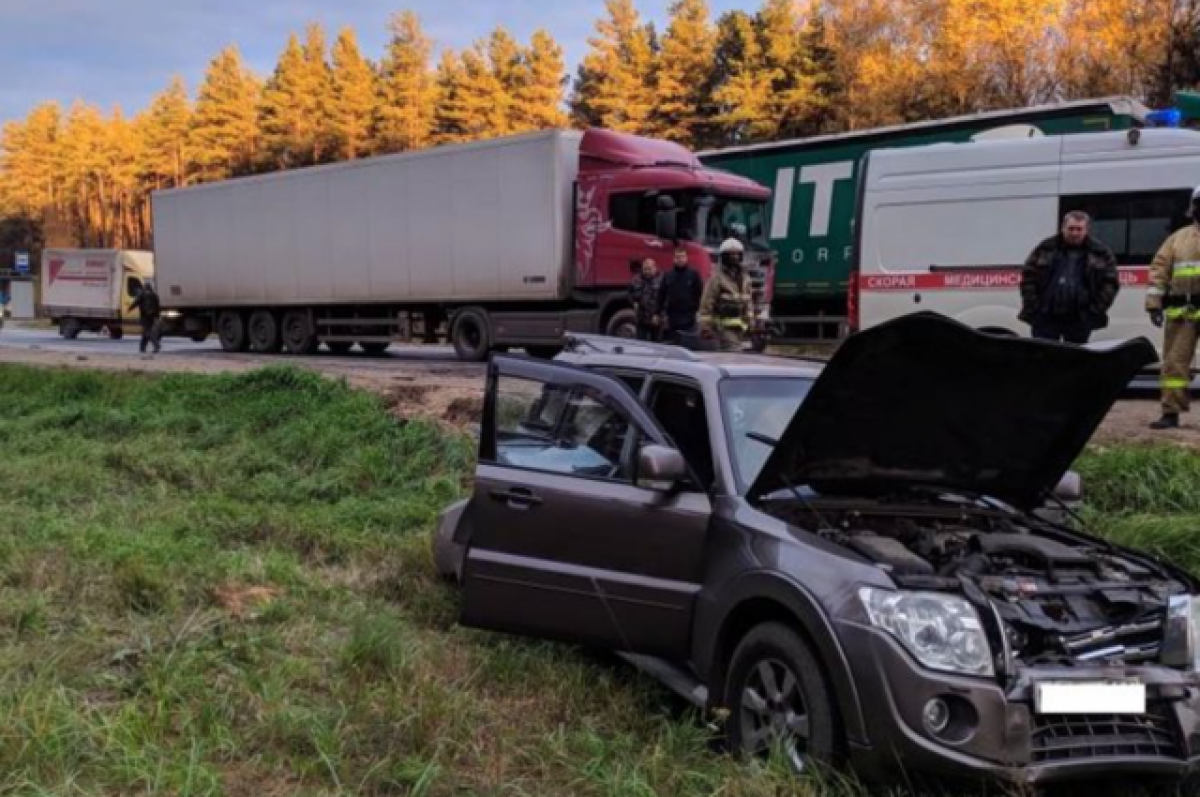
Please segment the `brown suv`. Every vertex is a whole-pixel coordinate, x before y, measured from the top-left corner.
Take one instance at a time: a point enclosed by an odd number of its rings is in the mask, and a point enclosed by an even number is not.
[[[810,760],[847,760],[868,776],[896,767],[1035,783],[1120,773],[1183,779],[1200,768],[1200,604],[1198,583],[1180,569],[1036,515],[1124,386],[1156,354],[1145,340],[1097,350],[985,335],[930,313],[901,319],[850,338],[827,366],[753,356],[697,355],[670,347],[578,337],[555,363],[499,356],[490,364],[474,495],[445,513],[438,537],[457,541],[462,557],[440,564],[460,577],[464,625],[618,650],[708,710],[728,709],[727,735],[735,748],[753,752],[782,748],[798,771]]]

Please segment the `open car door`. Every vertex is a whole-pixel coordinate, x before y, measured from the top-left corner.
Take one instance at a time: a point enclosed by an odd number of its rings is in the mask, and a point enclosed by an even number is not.
[[[468,507],[462,623],[471,626],[667,657],[685,657],[689,645],[694,599],[700,588],[711,503],[707,493],[684,485],[683,464],[651,415],[622,381],[574,366],[498,356],[490,363],[474,495]],[[651,482],[653,463],[675,458],[678,480]]]

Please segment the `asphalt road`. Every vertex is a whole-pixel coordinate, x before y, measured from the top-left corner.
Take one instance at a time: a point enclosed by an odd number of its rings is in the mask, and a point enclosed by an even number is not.
[[[276,361],[313,365],[335,365],[348,370],[371,372],[435,370],[439,372],[452,372],[466,376],[484,373],[482,364],[459,362],[450,346],[394,345],[385,353],[378,356],[368,356],[358,352],[342,356],[333,355],[326,352],[302,357],[223,352],[214,337],[200,344],[186,339],[164,338],[162,356],[185,360],[219,360],[229,362],[263,363]],[[66,340],[59,335],[57,330],[33,327],[22,328],[7,324],[0,332],[0,347],[80,355],[141,357],[138,337],[134,335],[118,340],[83,332],[76,340]]]

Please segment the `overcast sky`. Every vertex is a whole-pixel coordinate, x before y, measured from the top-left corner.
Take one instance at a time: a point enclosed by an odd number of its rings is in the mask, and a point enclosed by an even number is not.
[[[406,7],[416,11],[439,47],[463,48],[501,23],[524,42],[539,26],[548,29],[564,47],[572,70],[584,53],[595,22],[603,13],[603,0],[349,0],[0,0],[0,122],[24,116],[36,103],[53,98],[66,105],[78,97],[110,110],[116,104],[131,114],[139,110],[177,74],[184,77],[193,93],[209,60],[226,44],[237,43],[252,68],[264,75],[270,71],[290,32],[300,31],[311,21],[324,22],[332,38],[340,26],[354,26],[366,54],[377,60],[387,40],[387,19]],[[636,0],[642,14],[663,29],[669,0]],[[734,7],[757,7],[753,0],[709,0],[715,15]]]

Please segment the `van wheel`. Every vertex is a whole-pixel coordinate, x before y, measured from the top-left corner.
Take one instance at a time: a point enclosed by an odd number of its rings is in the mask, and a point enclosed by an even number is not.
[[[108,328],[109,332],[109,338],[112,340],[121,340],[124,336],[124,331],[122,327],[118,325],[119,326],[112,326]]]
[[[220,312],[217,321],[217,333],[222,349],[227,352],[244,352],[248,348],[249,342],[246,330],[246,324],[241,312],[230,310]]]
[[[289,353],[296,355],[305,355],[312,354],[318,346],[318,341],[312,327],[308,312],[301,310],[291,310],[284,314],[282,324],[281,334],[284,345]]]
[[[257,353],[276,353],[280,351],[282,343],[278,321],[273,313],[267,310],[254,310],[250,316],[248,332],[250,349]]]
[[[484,310],[474,308],[460,310],[455,316],[451,331],[452,343],[459,360],[478,362],[486,360],[491,347],[490,323]]]
[[[637,337],[637,317],[634,309],[626,308],[615,312],[609,319],[605,327],[606,336],[633,339]]]
[[[76,319],[72,318],[65,318],[60,323],[60,334],[64,339],[71,340],[77,339],[82,329],[80,322]]]
[[[764,623],[751,630],[737,646],[730,663],[723,704],[729,708],[728,735],[733,749],[743,754],[764,755],[777,751],[784,755],[789,766],[797,773],[805,771],[814,763],[833,762],[839,743],[831,692],[817,660],[806,642],[792,629],[780,623]]]

